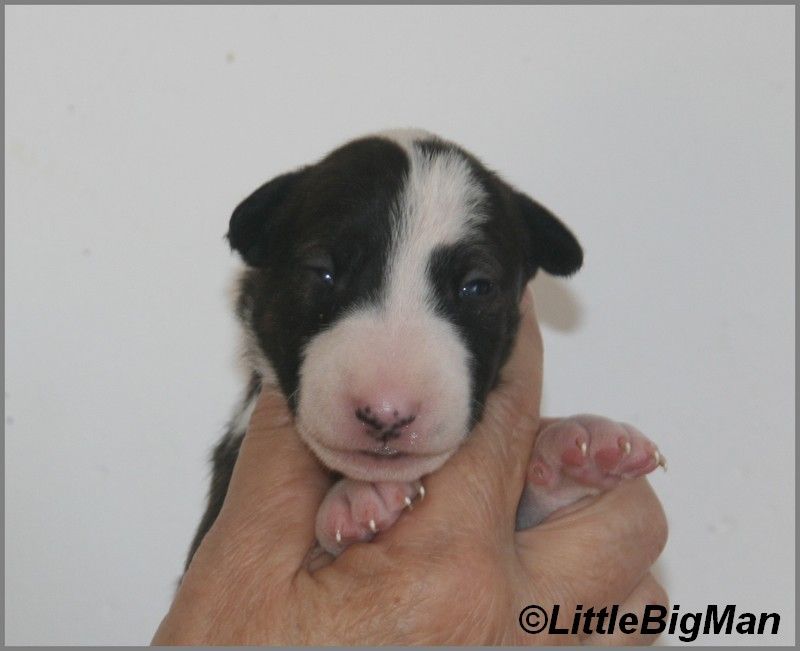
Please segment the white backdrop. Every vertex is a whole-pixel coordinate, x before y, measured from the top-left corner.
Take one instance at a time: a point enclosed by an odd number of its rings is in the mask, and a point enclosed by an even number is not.
[[[386,127],[419,125],[461,143],[561,216],[578,235],[586,250],[586,266],[573,281],[536,280],[546,350],[544,412],[553,416],[589,410],[633,422],[659,442],[671,466],[651,479],[667,509],[672,536],[657,569],[674,602],[687,612],[715,603],[782,614],[780,635],[762,641],[792,643],[794,633],[794,7],[235,7],[6,7],[6,441],[6,643],[148,643],[170,600],[207,489],[207,453],[221,430],[240,387],[234,360],[235,329],[225,293],[236,263],[222,238],[233,205],[270,176],[317,158],[350,137]],[[755,638],[704,636],[699,642],[755,643]]]

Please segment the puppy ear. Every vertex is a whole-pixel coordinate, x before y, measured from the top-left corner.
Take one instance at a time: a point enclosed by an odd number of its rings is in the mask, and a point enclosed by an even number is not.
[[[577,240],[562,222],[544,207],[524,194],[514,191],[514,198],[529,232],[529,260],[531,273],[540,268],[553,275],[568,276],[580,269],[583,261],[583,251]]]
[[[231,217],[227,237],[232,249],[238,252],[246,263],[251,266],[260,266],[264,264],[266,257],[268,231],[277,214],[281,212],[303,171],[299,170],[281,175],[262,185],[236,207]]]

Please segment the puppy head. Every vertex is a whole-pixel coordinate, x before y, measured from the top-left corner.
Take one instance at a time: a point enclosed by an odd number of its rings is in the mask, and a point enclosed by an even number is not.
[[[510,351],[519,320],[518,304],[524,287],[538,269],[565,276],[580,268],[583,252],[572,234],[546,209],[509,186],[463,149],[424,132],[402,131],[364,138],[344,145],[319,162],[271,180],[242,202],[233,213],[227,238],[248,266],[241,280],[237,308],[249,341],[250,357],[258,374],[279,383],[295,413],[299,432],[324,464],[352,478],[370,481],[413,480],[438,468],[457,448],[480,415],[486,397]]]

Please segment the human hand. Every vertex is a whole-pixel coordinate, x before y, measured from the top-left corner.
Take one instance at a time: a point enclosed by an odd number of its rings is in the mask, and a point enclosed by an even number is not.
[[[501,385],[490,395],[482,421],[462,448],[439,470],[425,479],[428,497],[371,543],[353,545],[337,558],[315,552],[315,516],[331,481],[296,433],[285,400],[276,389],[263,390],[244,439],[223,509],[193,558],[168,613],[154,637],[153,644],[397,644],[573,644],[577,643],[642,644],[653,640],[640,634],[592,637],[529,635],[520,628],[517,616],[526,604],[560,605],[562,613],[573,613],[575,608],[619,604],[624,612],[640,612],[644,604],[666,604],[666,595],[648,571],[666,541],[666,523],[659,502],[644,479],[627,482],[616,489],[565,510],[535,528],[518,532],[514,530],[515,516],[539,420],[542,352],[541,339],[529,297],[522,304],[523,319],[514,352],[503,372]]]

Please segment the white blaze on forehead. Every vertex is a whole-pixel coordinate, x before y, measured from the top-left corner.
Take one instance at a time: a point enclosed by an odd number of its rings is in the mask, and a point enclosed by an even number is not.
[[[386,280],[385,307],[391,312],[433,307],[433,290],[429,277],[431,254],[439,247],[454,244],[467,238],[477,225],[485,218],[481,208],[486,193],[473,177],[468,163],[458,152],[446,150],[429,154],[416,147],[410,151],[410,167],[398,208],[399,213],[395,229]]]
[[[388,139],[403,147],[410,156],[414,150],[414,142],[424,140],[440,140],[436,135],[422,129],[414,128],[400,128],[381,131],[375,136]]]

